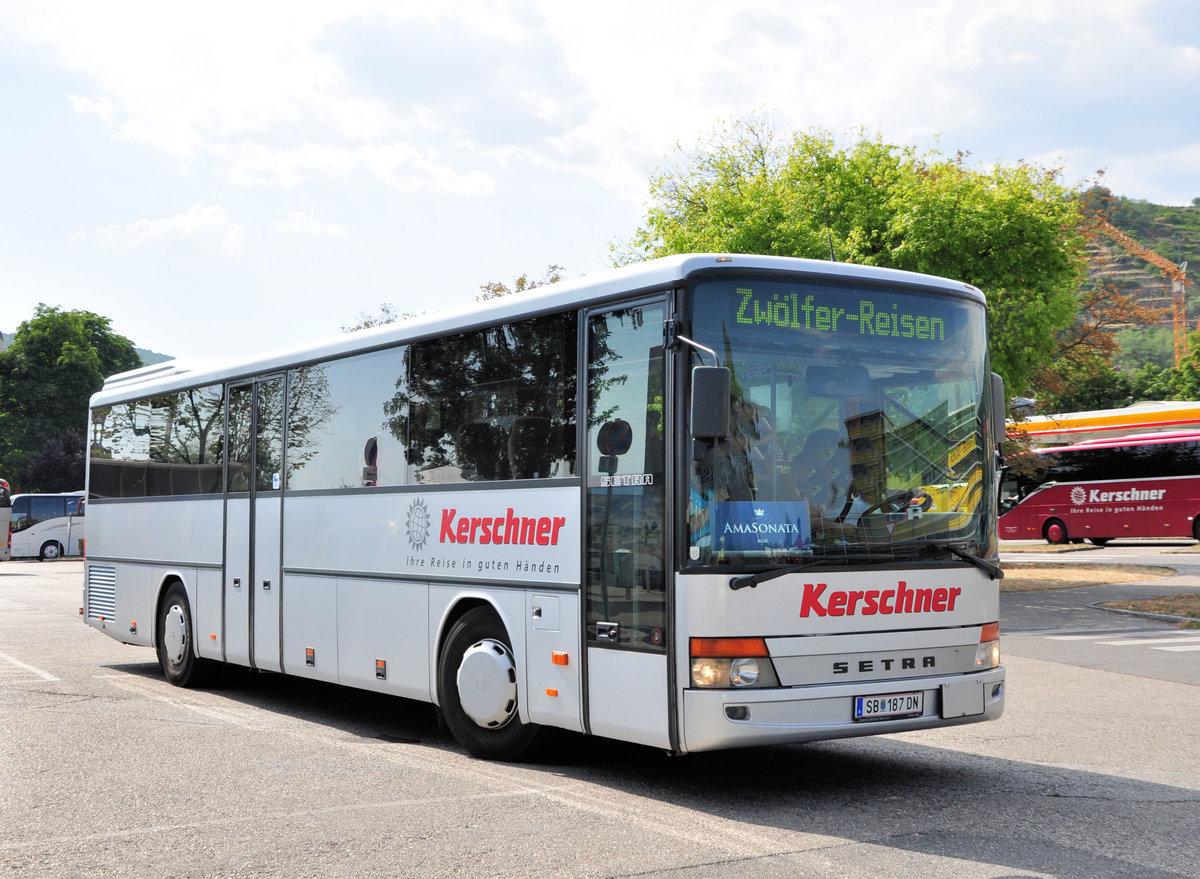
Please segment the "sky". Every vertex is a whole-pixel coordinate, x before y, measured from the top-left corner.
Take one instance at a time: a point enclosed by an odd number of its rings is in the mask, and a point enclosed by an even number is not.
[[[602,5],[555,1],[210,0],[204,3],[0,0],[0,331],[11,333],[39,304],[97,312],[137,346],[181,358],[250,356],[333,336],[389,303],[399,312],[420,313],[473,302],[485,283],[542,276],[553,263],[570,279],[609,268],[612,247],[630,239],[647,214],[649,179],[683,148],[699,146],[720,124],[759,115],[783,133],[823,130],[849,146],[865,131],[889,143],[970,155],[980,168],[1027,161],[1062,170],[1061,183],[1082,186],[1099,179],[1118,196],[1183,206],[1200,196],[1200,4],[1187,0],[608,0]]]

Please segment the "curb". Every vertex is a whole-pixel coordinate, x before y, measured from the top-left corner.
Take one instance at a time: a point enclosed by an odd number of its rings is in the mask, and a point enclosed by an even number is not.
[[[1120,608],[1108,607],[1099,602],[1086,604],[1088,608],[1101,610],[1113,613],[1167,622],[1186,622],[1200,625],[1200,619],[1173,615],[1131,610]]]

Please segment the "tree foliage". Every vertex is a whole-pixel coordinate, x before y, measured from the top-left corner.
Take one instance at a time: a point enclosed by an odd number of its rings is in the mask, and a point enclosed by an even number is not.
[[[51,493],[77,491],[84,485],[85,473],[85,443],[80,434],[74,431],[67,431],[47,440],[38,453],[34,454],[24,475],[22,487],[25,491]]]
[[[563,267],[558,265],[549,265],[541,279],[531,277],[524,273],[517,278],[511,287],[501,282],[490,282],[480,285],[481,294],[476,297],[479,302],[523,292],[560,281],[563,277]],[[393,303],[383,302],[378,314],[360,313],[356,324],[342,326],[342,332],[353,332],[410,318],[417,315],[413,312],[397,312]]]
[[[558,265],[549,265],[541,279],[530,279],[528,275],[524,273],[517,278],[511,288],[500,282],[489,282],[480,286],[481,294],[476,300],[484,301],[520,293],[540,287],[555,283],[563,279],[563,267]]]
[[[111,331],[109,319],[87,311],[66,311],[39,303],[33,317],[20,325],[9,348],[0,353],[0,471],[22,482],[34,457],[45,451],[49,441],[70,431],[83,436],[86,432],[89,397],[99,389],[108,375],[142,366],[131,341]]]
[[[344,325],[340,328],[346,333],[354,332],[395,322],[399,320],[415,316],[413,312],[397,312],[393,303],[383,302],[380,306],[380,312],[376,314],[359,313],[358,322],[352,325]]]
[[[780,138],[765,121],[756,118],[721,128],[697,150],[679,150],[678,160],[650,178],[650,206],[644,224],[617,258],[619,262],[683,252],[742,252],[819,258],[930,273],[965,281],[983,289],[989,300],[991,363],[1013,393],[1028,389],[1035,373],[1054,357],[1059,332],[1070,326],[1078,311],[1076,291],[1085,274],[1084,239],[1079,228],[1079,205],[1074,192],[1059,182],[1059,171],[1026,163],[983,170],[969,166],[966,155],[925,154],[863,135],[850,146],[839,146],[829,133],[816,131]]]

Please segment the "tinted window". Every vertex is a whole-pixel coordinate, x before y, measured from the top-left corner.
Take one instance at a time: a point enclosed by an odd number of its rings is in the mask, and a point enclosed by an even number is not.
[[[354,488],[372,485],[404,485],[412,482],[404,455],[405,445],[387,427],[387,408],[396,400],[407,400],[403,347],[293,370],[289,376],[290,397],[288,431],[288,488],[293,490]]]
[[[1100,448],[1086,448],[1045,455],[1047,469],[1040,481],[1076,482],[1121,479],[1141,479],[1193,475],[1200,471],[1200,442],[1158,443]]]
[[[385,406],[388,431],[405,443],[405,461],[413,468],[416,483],[439,483],[560,477],[574,473],[576,382],[576,315],[566,313],[413,344],[406,352],[409,385],[407,397],[397,392]]]
[[[222,489],[221,475],[222,393],[220,386],[186,390],[93,410],[90,456],[90,490],[93,496],[115,498],[220,493]]]

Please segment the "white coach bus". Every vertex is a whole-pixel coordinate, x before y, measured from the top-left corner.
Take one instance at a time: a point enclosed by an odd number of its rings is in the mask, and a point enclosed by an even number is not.
[[[667,258],[230,365],[167,363],[112,377],[91,401],[88,541],[83,605],[86,623],[124,642],[155,648],[168,681],[194,686],[222,662],[434,702],[460,745],[477,756],[515,760],[545,725],[651,745],[674,753],[923,729],[996,718],[1003,710],[1005,672],[999,663],[996,516],[997,436],[1003,437],[1002,386],[988,371],[984,296],[970,285],[898,271],[776,257],[694,255]]]

